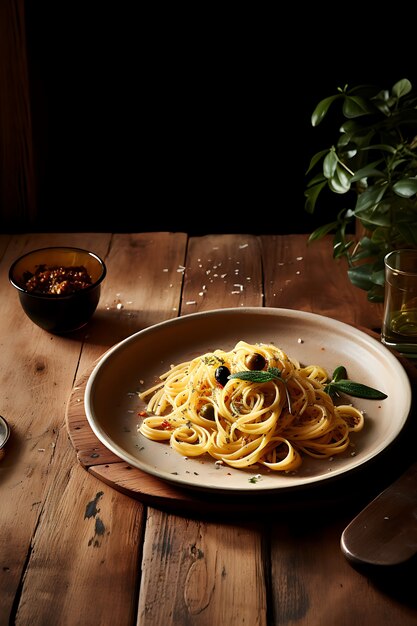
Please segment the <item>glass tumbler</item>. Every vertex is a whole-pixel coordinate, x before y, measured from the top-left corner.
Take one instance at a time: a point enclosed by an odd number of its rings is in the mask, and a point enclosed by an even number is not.
[[[381,335],[381,340],[386,346],[395,350],[406,357],[417,358],[417,249],[401,249],[392,251],[385,256],[385,285],[384,308]]]

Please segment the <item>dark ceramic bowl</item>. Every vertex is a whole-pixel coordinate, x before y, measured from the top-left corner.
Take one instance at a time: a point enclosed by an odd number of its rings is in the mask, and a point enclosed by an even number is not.
[[[58,334],[74,331],[86,325],[96,310],[100,298],[101,284],[106,275],[106,267],[103,261],[95,254],[87,250],[71,247],[49,247],[35,250],[23,255],[12,264],[9,271],[9,281],[18,292],[21,305],[28,317],[37,325],[47,331]],[[48,277],[50,268],[65,268],[61,270],[56,270],[52,275],[65,273],[68,278],[67,283],[63,285],[62,280],[66,276],[61,276],[54,282]],[[82,273],[76,274],[81,268],[85,269],[92,283],[83,282]]]

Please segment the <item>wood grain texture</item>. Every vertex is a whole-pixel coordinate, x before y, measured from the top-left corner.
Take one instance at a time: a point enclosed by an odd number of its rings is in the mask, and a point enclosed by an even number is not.
[[[79,466],[73,464],[73,451],[70,447],[64,430],[61,430],[56,445],[53,463],[56,470],[50,475],[48,491],[33,542],[16,618],[16,624],[107,624],[110,615],[114,623],[131,624],[136,613],[136,592],[139,576],[137,565],[141,550],[140,540],[144,529],[144,510],[138,503],[110,488],[90,476]]]
[[[35,224],[37,197],[34,146],[32,124],[32,114],[26,41],[25,4],[24,0],[4,0],[0,5],[0,84],[0,135],[1,139],[0,162],[0,222],[12,227],[17,224]]]
[[[194,523],[182,518],[176,518],[175,524],[161,512],[152,510],[147,521],[148,532],[145,538],[142,563],[143,574],[138,612],[138,623],[142,626],[190,624],[202,625],[223,624],[233,625],[248,624],[255,626],[267,626],[267,612],[266,587],[262,536],[256,528],[242,524],[232,526],[208,523]],[[161,603],[161,593],[165,595],[165,601]]]
[[[412,582],[407,579],[415,573],[415,564],[408,569],[363,571],[352,568],[340,550],[340,536],[349,518],[336,510],[324,513],[318,508],[315,516],[302,516],[286,519],[284,523],[277,522],[271,529],[271,553],[272,609],[276,624],[307,624],[337,626],[353,626],[357,624],[378,625],[388,623],[387,616],[391,616],[394,623],[406,626],[413,626],[416,622],[416,605]]]
[[[284,238],[275,235],[261,237],[265,292],[265,306],[272,306],[302,310],[321,314],[355,326],[361,326],[371,329],[380,329],[382,320],[383,304],[367,302],[367,293],[352,285],[348,279],[346,262],[342,259],[336,260],[332,258],[332,239],[328,238],[308,243],[308,235],[290,235]]]
[[[262,263],[258,238],[250,235],[209,235],[198,238],[191,238],[188,247],[184,280],[184,287],[181,308],[181,314],[231,307],[256,306],[263,306],[263,300]]]

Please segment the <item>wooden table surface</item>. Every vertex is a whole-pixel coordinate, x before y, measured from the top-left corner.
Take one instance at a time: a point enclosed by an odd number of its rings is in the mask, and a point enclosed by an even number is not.
[[[360,569],[346,560],[340,548],[341,533],[354,516],[413,462],[413,437],[402,437],[369,468],[350,477],[345,497],[334,486],[282,500],[282,508],[254,507],[247,511],[200,506],[196,511],[175,509],[175,500],[141,498],[141,490],[117,488],[106,479],[103,467],[87,466],[69,433],[68,412],[72,402],[83,400],[75,395],[96,361],[108,348],[137,331],[179,315],[228,307],[265,306],[316,312],[378,334],[383,305],[367,302],[366,293],[349,284],[344,263],[332,260],[330,238],[307,245],[307,235],[210,235],[190,238],[184,233],[161,232],[129,234],[75,233],[1,235],[0,413],[9,421],[12,432],[0,462],[0,625],[157,626],[311,625],[324,626],[417,625],[416,562],[393,568]],[[105,260],[108,270],[97,310],[88,326],[67,336],[52,335],[38,328],[23,314],[16,291],[8,283],[8,269],[15,258],[28,250],[49,245],[69,245],[91,249]]]

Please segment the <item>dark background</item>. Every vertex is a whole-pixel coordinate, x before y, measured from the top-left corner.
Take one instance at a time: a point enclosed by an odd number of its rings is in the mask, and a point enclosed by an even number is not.
[[[303,26],[297,21],[298,7],[286,16],[240,14],[232,16],[194,13],[190,8],[183,15],[159,6],[152,17],[137,12],[138,3],[46,3],[30,1],[26,2],[26,24],[38,184],[37,221],[31,229],[130,232],[161,230],[187,231],[193,234],[220,232],[278,233],[307,232],[331,219],[349,201],[328,192],[314,217],[304,211],[305,174],[312,154],[330,146],[337,134],[337,127],[328,122],[327,127],[311,128],[310,117],[317,102],[345,85],[373,82],[387,88],[404,76],[414,82],[416,58],[394,40],[376,48],[368,39],[375,25],[366,32],[357,27],[340,37],[330,24],[313,27],[307,17]],[[26,224],[15,224],[15,229],[24,229]]]

